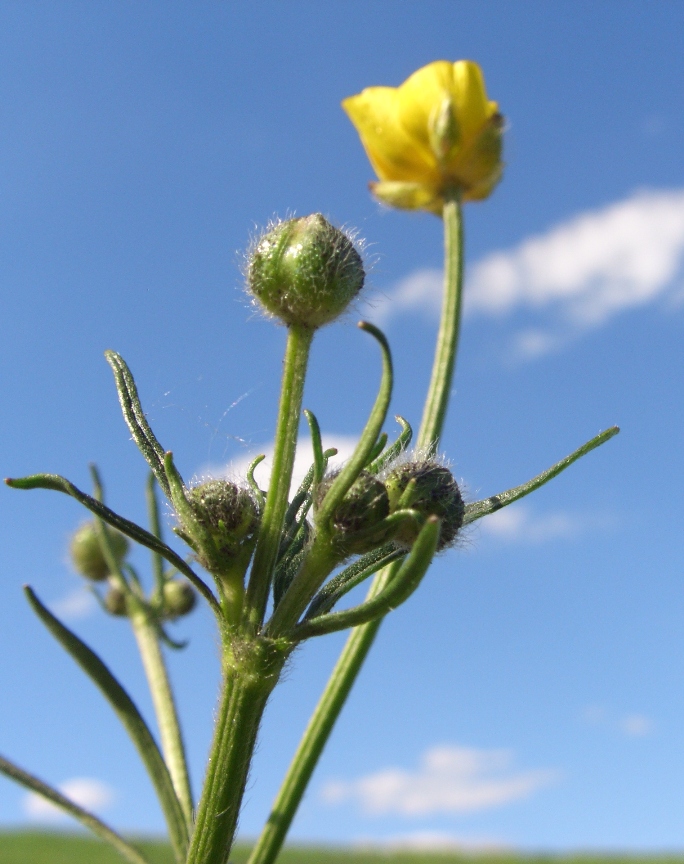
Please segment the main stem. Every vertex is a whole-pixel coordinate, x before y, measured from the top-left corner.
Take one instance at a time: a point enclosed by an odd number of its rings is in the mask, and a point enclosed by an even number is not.
[[[249,864],[272,864],[278,855],[322,751],[378,632],[381,623],[380,619],[352,630],[308,725],[276,798],[268,820],[249,858]],[[458,194],[454,193],[445,203],[443,212],[445,256],[444,269],[444,287],[441,319],[431,379],[417,442],[420,450],[436,450],[442,432],[449,400],[457,353],[462,306],[463,262],[463,239],[462,210]],[[370,586],[368,600],[390,583],[397,565],[390,565],[379,572]]]
[[[289,326],[285,356],[270,484],[264,508],[247,591],[245,607],[247,628],[255,635],[263,621],[272,577],[280,544],[294,462],[307,364],[314,331],[305,327]]]
[[[226,650],[223,688],[206,776],[186,864],[226,864],[233,842],[251,761],[262,716],[269,696],[279,677],[284,659],[259,640],[242,643],[239,650]]]
[[[159,728],[163,754],[188,827],[188,831],[192,830],[193,804],[185,751],[174,698],[157,632],[146,611],[142,610],[133,613],[131,622],[142,660],[153,702]]]

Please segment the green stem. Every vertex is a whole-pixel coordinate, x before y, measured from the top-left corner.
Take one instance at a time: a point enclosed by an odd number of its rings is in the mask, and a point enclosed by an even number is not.
[[[229,665],[224,676],[223,690],[201,799],[187,857],[186,864],[226,864],[232,845],[259,726],[267,700],[280,675],[285,657],[262,640],[243,643],[228,661]]]
[[[451,389],[459,340],[462,302],[463,267],[464,254],[462,211],[458,196],[454,195],[445,202],[443,213],[444,229],[444,288],[440,323],[430,384],[416,446],[421,450],[434,450],[438,445],[444,425]]]
[[[281,533],[288,504],[288,497],[296,448],[306,370],[314,331],[304,327],[291,326],[288,330],[288,337],[285,355],[271,477],[254,556],[246,597],[246,622],[250,633],[255,634],[263,621],[271,583],[281,539]]]
[[[319,758],[378,632],[382,618],[356,628],[351,632],[306,730],[276,798],[267,823],[249,859],[249,864],[271,864],[275,861]],[[453,379],[460,327],[463,272],[463,235],[461,203],[455,193],[445,204],[443,213],[445,253],[444,292],[440,325],[432,374],[417,443],[419,449],[436,449],[442,432]],[[397,564],[380,570],[371,585],[366,599],[371,599],[387,587],[396,572]]]
[[[379,619],[353,629],[349,636],[304,733],[274,802],[266,824],[248,860],[248,864],[272,864],[280,852],[291,824],[317,763],[375,638],[381,623]],[[368,592],[367,599],[372,599],[388,585],[394,572],[395,563],[379,573]]]
[[[160,734],[162,750],[176,794],[179,800],[189,831],[192,827],[193,815],[193,807],[190,783],[184,746],[174,698],[156,628],[150,618],[148,612],[141,607],[132,614],[131,623],[140,653],[152,698]]]

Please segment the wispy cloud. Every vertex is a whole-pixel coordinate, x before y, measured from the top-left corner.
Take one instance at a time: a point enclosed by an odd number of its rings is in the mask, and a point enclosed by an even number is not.
[[[84,586],[80,586],[51,604],[51,609],[58,617],[70,620],[75,620],[87,617],[97,609],[97,602],[92,593]]]
[[[612,732],[618,732],[629,738],[642,738],[650,736],[654,730],[654,725],[653,719],[642,713],[636,713],[620,714],[601,705],[593,705],[585,706],[581,714],[581,720],[589,726],[601,727]]]
[[[244,478],[249,465],[258,454],[264,453],[267,457],[256,469],[255,478],[263,488],[267,488],[272,467],[273,441],[225,465],[212,464],[205,466],[196,473],[200,477],[208,476],[214,478],[226,477],[231,479]],[[357,442],[356,437],[334,434],[322,433],[323,449],[337,448],[338,454],[329,461],[330,468],[338,466],[350,457]],[[296,489],[313,463],[313,454],[311,438],[299,438],[293,473],[292,488]]]
[[[60,785],[59,790],[66,796],[84,808],[90,811],[104,811],[114,802],[115,796],[112,788],[100,781],[92,778],[73,778]],[[69,818],[65,813],[49,801],[36,793],[32,792],[23,798],[23,809],[27,816],[36,821],[54,822]]]
[[[603,324],[621,311],[642,306],[681,292],[684,260],[684,190],[641,191],[624,200],[596,210],[584,212],[539,235],[528,238],[512,249],[492,253],[473,265],[468,271],[465,298],[465,312],[471,315],[504,316],[523,310],[540,319],[540,324],[517,333],[516,350],[522,356],[535,357],[554,349],[583,330]],[[373,317],[384,322],[391,317],[409,312],[435,317],[439,310],[442,277],[440,270],[422,269],[414,272],[398,283],[377,304]]]
[[[423,754],[418,768],[412,771],[399,768],[390,768],[350,781],[330,781],[323,789],[323,799],[332,805],[350,800],[359,803],[363,811],[371,815],[392,814],[415,817],[441,813],[464,813],[492,808],[525,798],[534,792],[558,779],[558,772],[550,770],[513,771],[513,753],[508,750],[485,750],[454,746],[433,747]]]
[[[401,850],[432,851],[458,851],[471,852],[500,851],[507,848],[507,844],[500,841],[484,837],[469,837],[441,831],[417,831],[380,838],[362,837],[357,839],[353,844],[356,848],[388,851]]]
[[[540,515],[535,514],[529,506],[522,504],[516,504],[497,511],[477,522],[481,531],[501,541],[525,543],[541,543],[577,535],[586,527],[586,519],[564,512],[553,512]]]

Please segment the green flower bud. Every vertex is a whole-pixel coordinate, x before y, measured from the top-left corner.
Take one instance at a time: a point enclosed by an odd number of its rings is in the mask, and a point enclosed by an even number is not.
[[[459,488],[451,473],[446,467],[431,461],[418,461],[401,464],[391,470],[385,479],[385,483],[389,497],[391,512],[406,507],[416,511],[424,517],[434,515],[442,519],[438,549],[442,549],[452,544],[463,522],[465,507]],[[403,545],[411,546],[419,533],[419,526],[406,522],[392,539]],[[411,480],[415,482],[410,501],[399,503]]]
[[[190,489],[187,494],[188,500],[198,521],[209,531],[220,553],[227,557],[234,557],[243,543],[252,539],[258,527],[259,519],[257,508],[249,492],[229,480],[211,480]]]
[[[110,571],[102,551],[95,524],[91,522],[86,522],[73,534],[70,545],[70,554],[73,565],[77,572],[89,579],[95,581],[103,581],[109,575]],[[127,538],[121,533],[110,528],[108,531],[112,549],[118,562],[122,562],[128,551],[129,546]]]
[[[122,590],[113,586],[108,589],[104,599],[104,607],[111,615],[118,616],[124,616],[128,615],[126,596]]]
[[[164,616],[168,618],[173,619],[186,615],[193,609],[196,603],[196,593],[190,584],[186,581],[182,579],[172,579],[164,584],[163,589],[163,604]]]
[[[390,513],[390,501],[384,484],[370,473],[362,471],[344,498],[338,505],[331,516],[340,550],[345,556],[349,554],[362,554],[375,548],[387,538],[379,525]],[[318,486],[315,495],[317,508],[321,505],[326,494],[339,472],[335,472],[326,476]],[[377,527],[378,532],[372,531]]]
[[[287,325],[299,325],[314,329],[331,322],[343,312],[363,287],[365,275],[362,260],[350,238],[342,231],[333,227],[320,213],[279,223],[261,237],[250,254],[247,269],[248,288],[264,309]]]

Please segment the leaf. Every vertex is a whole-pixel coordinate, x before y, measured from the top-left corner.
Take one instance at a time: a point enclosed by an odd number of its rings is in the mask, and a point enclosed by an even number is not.
[[[121,356],[113,351],[109,350],[104,353],[106,359],[113,371],[120,402],[124,417],[136,444],[143,455],[165,493],[169,496],[169,486],[164,469],[164,450],[161,446],[148,423],[141,405],[134,379],[129,368]]]
[[[572,464],[619,433],[619,427],[614,426],[596,436],[569,455],[545,471],[523,484],[491,497],[466,505],[463,524],[466,525],[502,508],[527,495],[539,488],[559,474]]]
[[[431,515],[423,526],[407,557],[390,583],[370,600],[350,609],[311,618],[294,627],[287,635],[288,638],[301,641],[312,636],[318,636],[361,625],[387,614],[390,610],[402,604],[416,590],[427,570],[437,549],[440,531],[440,519]]]
[[[101,839],[113,847],[131,864],[149,864],[148,860],[136,849],[128,843],[117,833],[97,817],[74,802],[60,792],[0,755],[0,772],[11,779],[43,797],[79,821]]]
[[[134,523],[117,514],[105,505],[80,490],[63,476],[52,474],[37,474],[22,478],[6,478],[5,483],[12,488],[27,490],[39,488],[62,492],[72,497],[97,516],[143,546],[160,554],[191,582],[198,591],[208,602],[217,616],[222,616],[218,602],[209,587],[204,582],[181,557],[152,534]]]
[[[187,830],[182,809],[175,793],[169,772],[159,749],[145,721],[133,701],[102,660],[78,637],[57,619],[41,602],[28,585],[24,589],[31,607],[49,631],[98,687],[112,707],[131,738],[151,779],[166,819],[171,842],[178,862],[183,862],[188,840]]]

